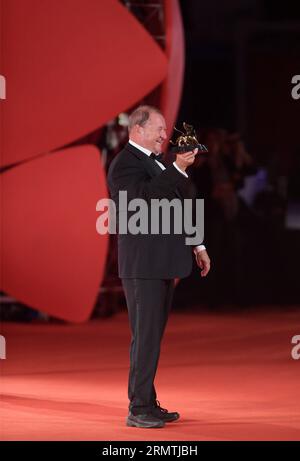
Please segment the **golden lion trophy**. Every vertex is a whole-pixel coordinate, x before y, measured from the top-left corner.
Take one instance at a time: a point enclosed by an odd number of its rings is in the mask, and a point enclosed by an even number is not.
[[[183,132],[174,127],[175,131],[179,132],[181,136],[178,136],[174,143],[171,139],[170,142],[172,145],[171,152],[176,154],[180,154],[188,152],[193,150],[197,148],[199,153],[207,153],[208,151],[207,147],[203,144],[200,144],[196,136],[196,132],[192,125],[190,125],[183,121],[183,128],[185,132]]]

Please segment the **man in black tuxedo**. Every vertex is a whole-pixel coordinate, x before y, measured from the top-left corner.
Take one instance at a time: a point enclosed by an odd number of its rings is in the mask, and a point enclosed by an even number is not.
[[[157,398],[154,382],[160,351],[160,346],[170,309],[174,287],[174,279],[186,277],[190,274],[192,267],[192,252],[194,251],[197,263],[201,270],[201,276],[206,276],[210,269],[210,261],[204,245],[200,243],[192,249],[185,243],[185,234],[169,233],[171,234],[131,233],[124,234],[118,233],[118,250],[119,272],[126,298],[132,336],[130,352],[130,367],[128,388],[129,404],[128,426],[149,428],[162,427],[168,422],[177,420],[180,415],[176,412],[169,412],[160,406]],[[162,162],[160,156],[163,142],[167,139],[165,120],[159,110],[150,106],[140,106],[129,117],[129,142],[112,162],[108,174],[108,183],[111,195],[117,206],[118,217],[125,211],[119,208],[119,191],[126,191],[128,201],[136,198],[143,199],[150,205],[152,199],[164,199],[185,198],[189,179],[185,171],[187,167],[193,164],[197,150],[176,156],[176,161],[166,167]]]

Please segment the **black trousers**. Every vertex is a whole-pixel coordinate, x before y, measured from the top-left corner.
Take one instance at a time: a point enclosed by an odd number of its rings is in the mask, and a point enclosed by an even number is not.
[[[174,279],[163,280],[157,279],[137,279],[122,279],[123,286],[127,303],[131,332],[132,336],[130,350],[130,366],[128,386],[128,396],[130,401],[129,408],[134,414],[142,413],[148,410],[156,400],[156,393],[154,381],[159,359],[161,342],[168,318],[174,291]]]

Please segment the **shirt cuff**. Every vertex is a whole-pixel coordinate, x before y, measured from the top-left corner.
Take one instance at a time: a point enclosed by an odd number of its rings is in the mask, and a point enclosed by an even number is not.
[[[204,250],[206,250],[206,249],[205,245],[199,245],[195,247],[194,248],[193,250],[194,252],[196,254]]]
[[[182,171],[177,165],[176,162],[173,162],[174,167],[183,175],[187,178],[188,178],[188,174],[187,176],[186,172]]]

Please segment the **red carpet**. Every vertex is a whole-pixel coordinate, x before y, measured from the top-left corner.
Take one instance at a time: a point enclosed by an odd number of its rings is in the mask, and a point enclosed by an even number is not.
[[[300,440],[300,361],[291,358],[291,338],[300,332],[300,311],[291,308],[229,314],[175,313],[171,315],[164,340],[156,385],[161,406],[181,412],[181,419],[161,429],[139,429],[126,427],[129,332],[126,313],[122,313],[110,319],[99,319],[83,325],[33,324],[2,324],[1,333],[7,339],[7,360],[1,360],[1,440],[247,440]]]

